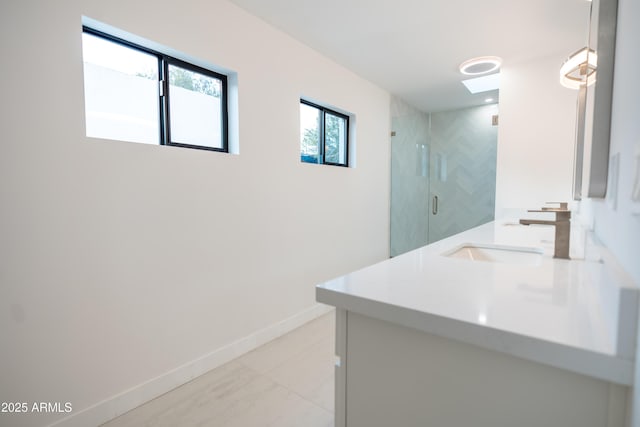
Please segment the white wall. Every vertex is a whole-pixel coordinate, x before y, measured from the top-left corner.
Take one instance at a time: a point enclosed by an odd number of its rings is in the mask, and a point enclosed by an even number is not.
[[[227,2],[187,0],[181,2],[76,0],[50,2],[24,0],[0,3],[0,55],[4,58],[0,82],[2,130],[0,164],[0,339],[2,350],[0,369],[0,401],[71,401],[74,413],[213,353],[240,339],[314,307],[314,284],[388,257],[389,242],[389,94]],[[238,72],[240,155],[85,138],[81,44],[81,19],[83,15]],[[306,95],[357,115],[357,168],[345,168],[302,164],[299,159],[299,96]],[[66,414],[7,417],[1,414],[0,425],[48,425]],[[132,398],[110,406],[111,416],[136,400]],[[171,374],[176,383],[183,379],[179,369]]]
[[[622,268],[640,287],[640,203],[632,203],[631,193],[640,154],[640,83],[637,77],[637,71],[640,66],[640,53],[637,42],[640,38],[640,28],[637,24],[640,19],[640,3],[636,0],[618,0],[618,13],[611,129],[610,156],[619,155],[619,167],[617,192],[609,183],[606,199],[589,199],[582,201],[580,207],[584,216],[591,217],[596,235],[616,257]],[[640,427],[640,393],[637,386],[640,382],[640,336],[637,340],[635,385],[633,393],[632,427]],[[610,171],[609,182],[613,178]]]
[[[634,0],[618,0],[618,24],[617,31],[611,130],[610,156],[619,155],[619,170],[617,191],[608,186],[606,199],[594,199],[583,201],[581,208],[592,214],[595,233],[616,257],[622,267],[639,286],[640,282],[640,203],[632,203],[631,193],[637,166],[637,156],[640,156],[640,83],[637,78],[637,70],[640,65],[640,52],[636,43],[640,36],[640,29],[637,24],[640,17],[640,3]],[[636,427],[640,426],[640,394],[635,386],[634,390],[632,426]],[[636,383],[640,383],[640,360],[636,355]],[[640,336],[637,341],[639,346],[635,353],[640,352]]]
[[[548,201],[569,201],[572,196],[571,190],[573,170],[577,92],[559,85],[559,70],[565,57],[583,44],[579,34],[575,34],[573,41],[570,36],[563,42],[567,47],[557,46],[559,53],[530,62],[506,63],[501,67],[500,111],[498,138],[496,192],[496,217],[500,219],[509,209],[538,208]],[[589,22],[585,21],[585,32]]]
[[[617,192],[609,182],[606,199],[593,199],[587,202],[592,204],[595,232],[600,239],[616,256],[625,269],[640,286],[640,203],[633,203],[631,199],[633,180],[637,172],[637,158],[640,154],[640,83],[637,77],[637,71],[640,66],[640,53],[637,42],[640,38],[640,29],[637,24],[640,14],[640,4],[634,0],[619,0],[618,21],[611,130],[610,157],[618,155],[620,159]],[[611,174],[608,181],[613,181]]]

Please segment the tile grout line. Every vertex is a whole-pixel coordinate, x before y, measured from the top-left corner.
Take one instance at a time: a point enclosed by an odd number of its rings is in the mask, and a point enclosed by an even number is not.
[[[297,396],[306,402],[334,416],[336,416],[334,412],[324,407],[319,405],[303,396],[298,392],[292,389],[288,386],[282,383],[276,379],[270,376],[265,373],[261,373],[253,368],[246,365],[242,362],[238,362],[249,370],[253,372],[259,376],[271,381],[289,392]]]

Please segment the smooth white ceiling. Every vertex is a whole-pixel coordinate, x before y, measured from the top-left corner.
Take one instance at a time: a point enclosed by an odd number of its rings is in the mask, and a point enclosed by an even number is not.
[[[503,58],[503,68],[513,64],[551,55],[558,55],[560,68],[561,60],[573,52],[559,51],[557,46],[575,45],[574,51],[586,45],[590,3],[584,0],[321,0],[229,0],[260,18],[424,111],[441,111],[481,104],[485,98],[484,94],[470,95],[460,81],[465,77],[458,72],[458,65],[465,60],[477,56],[495,55]]]

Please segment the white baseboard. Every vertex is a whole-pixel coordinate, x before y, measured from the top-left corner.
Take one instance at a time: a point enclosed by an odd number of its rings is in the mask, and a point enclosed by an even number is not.
[[[300,326],[333,310],[333,307],[322,304],[315,304],[314,306],[275,324],[271,325],[243,338],[192,361],[139,385],[66,417],[50,425],[49,427],[77,427],[98,426],[165,393],[190,381],[195,378],[295,329]]]

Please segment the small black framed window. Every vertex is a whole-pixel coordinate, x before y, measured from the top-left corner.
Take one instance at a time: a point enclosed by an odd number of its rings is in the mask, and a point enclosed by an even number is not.
[[[216,151],[228,152],[227,76],[216,72],[88,27],[83,25],[83,49],[86,128],[86,136],[125,141],[176,146]]]
[[[301,162],[334,165],[347,167],[349,156],[349,116],[311,102],[301,99],[300,104],[301,139]]]

